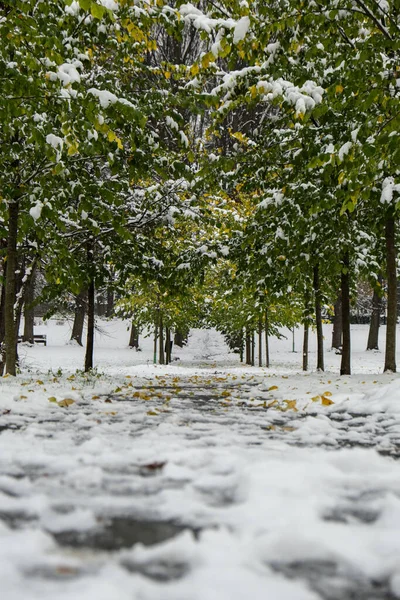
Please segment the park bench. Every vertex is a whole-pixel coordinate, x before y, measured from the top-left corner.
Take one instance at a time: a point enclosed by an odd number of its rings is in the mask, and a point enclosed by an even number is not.
[[[45,346],[47,346],[47,336],[44,334],[36,334],[32,337],[34,337],[34,343],[41,344],[42,344]],[[23,340],[23,336],[18,336],[18,343],[22,342]]]

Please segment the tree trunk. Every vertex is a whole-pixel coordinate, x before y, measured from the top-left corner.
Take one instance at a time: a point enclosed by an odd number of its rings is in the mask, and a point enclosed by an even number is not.
[[[351,375],[351,346],[350,323],[350,266],[349,253],[345,252],[343,259],[343,264],[341,276],[341,287],[342,309],[342,321],[343,341],[340,374],[343,375]]]
[[[305,322],[304,325],[303,347],[303,356],[302,367],[303,371],[307,371],[308,369],[308,356],[309,334],[309,326],[308,322]]]
[[[319,275],[319,268],[317,264],[313,270],[313,284],[315,300],[315,315],[316,319],[317,339],[317,370],[324,371],[324,361],[323,338],[322,313],[321,300],[320,282]]]
[[[33,268],[30,276],[26,286],[24,297],[24,324],[23,341],[32,344],[34,343],[34,309],[33,304],[35,297],[35,270],[37,269]]]
[[[268,369],[270,365],[269,346],[269,324],[268,309],[266,309],[265,316],[265,336],[266,356],[266,366]]]
[[[110,317],[113,315],[114,307],[114,293],[112,289],[108,289],[107,292],[107,298],[106,311],[105,313],[106,317]]]
[[[8,231],[7,252],[6,273],[5,296],[5,335],[4,339],[5,353],[6,373],[15,376],[16,374],[17,350],[17,336],[14,309],[16,298],[16,280],[17,258],[17,241],[18,229],[19,201],[15,201],[9,205],[8,214]]]
[[[341,349],[342,347],[342,297],[340,292],[334,306],[333,330],[332,333],[332,349]]]
[[[95,290],[94,279],[92,278],[89,284],[88,291],[88,307],[87,330],[87,338],[86,345],[85,364],[84,369],[86,373],[93,368],[94,335],[95,313]]]
[[[0,376],[2,376],[4,371],[5,363],[4,336],[5,338],[5,264],[4,267],[4,271],[3,280],[1,286],[0,312],[0,346],[1,350],[0,363]]]
[[[259,367],[262,367],[262,321],[260,316],[258,326],[258,361]]]
[[[370,323],[368,339],[367,344],[367,350],[379,350],[379,346],[378,342],[379,338],[380,316],[381,312],[381,297],[376,288],[373,293],[372,302],[371,320]],[[382,278],[380,275],[377,282],[382,283]]]
[[[169,327],[166,327],[166,337],[165,344],[166,364],[170,364],[171,360],[171,331]]]
[[[183,348],[183,347],[185,343],[185,336],[181,330],[179,329],[178,328],[175,332],[174,339],[175,346],[179,346],[179,348]]]
[[[255,366],[255,338],[254,331],[252,331],[251,334],[251,366]]]
[[[240,342],[239,350],[240,358],[240,362],[243,363],[244,359],[244,340],[243,329],[241,329],[240,332],[239,336]]]
[[[246,351],[246,363],[247,365],[251,365],[251,340],[250,333],[247,328],[246,331],[245,337]]]
[[[163,321],[161,311],[159,314],[159,364],[165,364],[164,347],[164,336]]]
[[[386,267],[387,289],[387,324],[386,337],[385,360],[384,371],[396,372],[396,335],[397,313],[397,283],[396,260],[395,233],[395,222],[393,209],[388,211],[385,226],[386,252]]]
[[[76,297],[75,305],[75,309],[74,320],[70,341],[75,341],[81,346],[83,346],[82,339],[84,322],[85,318],[86,311],[87,297],[87,290],[82,290]]]
[[[136,325],[132,321],[130,336],[129,346],[130,348],[134,348],[137,350],[139,347],[139,330]]]
[[[157,364],[157,350],[158,332],[158,327],[157,323],[155,323],[154,330],[154,348],[153,363],[156,364]]]

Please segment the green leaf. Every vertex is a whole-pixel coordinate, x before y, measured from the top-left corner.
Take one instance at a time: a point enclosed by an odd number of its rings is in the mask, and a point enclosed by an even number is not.
[[[106,12],[106,8],[104,6],[94,3],[92,3],[90,8],[92,16],[96,19],[97,19],[101,20]]]

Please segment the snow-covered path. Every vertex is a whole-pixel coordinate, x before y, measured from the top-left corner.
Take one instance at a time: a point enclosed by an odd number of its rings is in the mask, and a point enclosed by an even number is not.
[[[2,600],[242,600],[246,598],[282,600],[374,600],[400,598],[400,380],[395,376],[358,375],[344,379],[334,375],[271,372],[218,363],[221,346],[205,332],[190,355],[192,366],[137,367],[99,376],[24,373],[15,381],[5,380],[0,413],[0,575]]]

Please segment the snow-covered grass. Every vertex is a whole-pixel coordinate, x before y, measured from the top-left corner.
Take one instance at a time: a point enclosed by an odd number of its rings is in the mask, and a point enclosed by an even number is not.
[[[396,374],[382,374],[383,352],[365,352],[367,326],[353,326],[353,376],[339,377],[340,356],[326,351],[326,373],[301,373],[301,330],[295,331],[295,354],[290,331],[282,340],[271,339],[271,369],[240,366],[238,356],[228,352],[221,335],[213,331],[193,331],[187,347],[174,353],[179,360],[168,366],[153,365],[152,338],[141,339],[142,352],[128,349],[129,324],[117,320],[101,323],[102,332],[97,332],[95,356],[98,372],[87,375],[75,370],[83,365],[84,349],[69,344],[69,324],[52,321],[35,329],[47,335],[48,347],[20,345],[21,375],[1,379],[0,424],[0,575],[2,600],[126,600],[230,600],[257,599],[296,600],[371,598],[400,598],[400,463],[400,381]],[[315,365],[315,347],[312,339],[310,365]],[[326,342],[329,347],[330,328],[326,326]],[[384,347],[384,327],[380,344]]]

